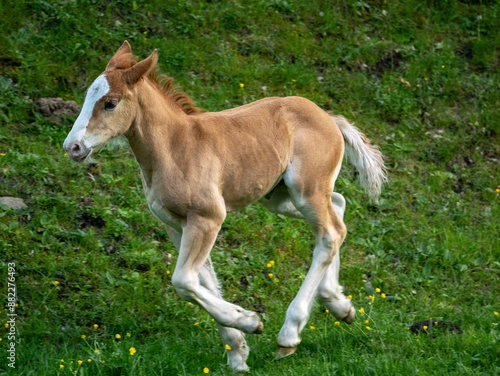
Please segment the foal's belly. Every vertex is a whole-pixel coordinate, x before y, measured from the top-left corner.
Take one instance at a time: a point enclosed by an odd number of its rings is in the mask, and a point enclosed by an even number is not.
[[[226,169],[222,185],[222,193],[225,203],[227,211],[237,210],[259,200],[272,190],[281,179],[283,174],[287,167],[288,157],[285,153],[278,153],[275,148],[268,148],[267,153],[261,151],[254,154],[246,153],[233,159],[238,162],[231,166],[226,165]]]
[[[251,177],[240,176],[240,180],[229,182],[227,182],[223,188],[223,197],[227,211],[232,211],[240,209],[260,200],[274,188],[282,178],[282,171],[277,169],[276,173],[265,176],[259,176],[253,180]]]

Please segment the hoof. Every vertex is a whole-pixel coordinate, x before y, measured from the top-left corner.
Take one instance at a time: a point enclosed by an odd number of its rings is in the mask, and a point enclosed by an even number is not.
[[[348,313],[347,314],[342,320],[348,324],[352,324],[354,322],[355,316],[355,310],[353,306],[351,306]]]
[[[260,321],[257,327],[253,332],[253,334],[260,334],[262,333],[264,328],[264,324]]]
[[[296,352],[297,346],[291,347],[285,347],[278,345],[276,351],[276,357],[277,359],[281,359],[291,355]]]
[[[237,369],[233,369],[233,370],[236,374],[241,375],[247,374],[250,370],[250,369],[245,363],[245,366]]]

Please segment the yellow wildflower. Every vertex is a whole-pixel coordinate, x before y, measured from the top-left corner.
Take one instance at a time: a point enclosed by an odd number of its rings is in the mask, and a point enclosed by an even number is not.
[[[136,353],[136,349],[133,347],[132,347],[128,350],[130,351],[130,355],[134,355]]]
[[[7,154],[3,153],[0,153],[1,156],[5,156]]]
[[[365,312],[363,308],[359,309],[360,314],[361,313],[364,313]]]
[[[100,351],[96,349],[95,351],[94,349],[94,353],[98,354],[99,352]]]
[[[64,365],[60,364],[60,367],[61,369],[64,368]]]
[[[195,322],[194,325],[195,326],[199,325],[199,322]]]
[[[302,275],[301,277],[300,274],[298,278],[302,279]]]
[[[445,67],[443,64],[442,66],[443,70]]]
[[[365,323],[368,324],[369,322],[369,320],[365,320]]]
[[[227,350],[231,350],[231,348],[227,343],[225,346],[226,351]]]
[[[500,314],[498,312],[494,312],[494,315],[498,316]]]
[[[271,278],[273,278],[273,273],[269,273],[268,276]]]
[[[382,293],[381,296],[384,300],[386,298],[386,294],[384,293]]]
[[[78,362],[78,365],[80,365],[84,362],[81,360],[76,361]]]
[[[423,329],[426,330],[428,329],[428,326],[423,326]]]
[[[168,269],[166,272],[167,275],[171,273],[170,272]]]
[[[64,362],[64,359],[61,359],[61,362]]]
[[[369,298],[373,300],[374,300],[375,297],[371,295],[369,295]]]
[[[86,335],[82,335],[81,338],[84,339],[86,338]]]
[[[314,326],[310,326],[310,330],[315,330],[315,327]]]
[[[206,366],[203,370],[204,373],[207,374],[209,373],[209,370]]]
[[[98,324],[94,324],[93,326],[96,330],[99,326]]]
[[[239,85],[241,89],[242,88],[244,87],[244,83],[240,83]]]
[[[269,262],[267,265],[268,268],[271,268],[272,266],[271,262],[270,264]]]
[[[495,189],[496,193],[500,193],[500,188],[497,188]]]
[[[126,333],[127,338],[128,337],[131,337],[131,334],[130,333]]]
[[[334,324],[338,326],[340,326],[340,322],[339,321],[335,321],[335,323]]]
[[[329,313],[329,310],[327,309],[324,311],[327,313]]]
[[[366,326],[367,331],[368,330],[370,330],[372,329],[368,326]]]
[[[58,281],[54,281],[55,286],[56,285],[59,285],[61,283]]]
[[[9,324],[7,323],[5,323],[5,328],[8,328],[9,326]]]
[[[376,288],[375,290],[378,294],[379,293],[381,292],[380,288]]]
[[[121,335],[120,334],[116,334],[115,337],[116,339],[120,339],[121,337]]]
[[[272,260],[268,263],[272,264],[270,265],[274,265],[275,262]]]
[[[90,363],[92,360],[90,359],[86,360]]]
[[[352,300],[352,295],[348,295],[348,298]]]

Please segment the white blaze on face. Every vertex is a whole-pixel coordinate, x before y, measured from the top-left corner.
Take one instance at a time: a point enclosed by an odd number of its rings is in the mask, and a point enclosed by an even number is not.
[[[78,141],[82,142],[94,110],[95,104],[105,95],[109,92],[110,86],[104,73],[95,80],[89,88],[81,111],[63,145],[65,149],[70,143]],[[92,145],[88,145],[90,148]]]

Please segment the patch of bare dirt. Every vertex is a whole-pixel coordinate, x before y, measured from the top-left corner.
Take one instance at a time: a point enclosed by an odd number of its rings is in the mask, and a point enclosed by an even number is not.
[[[34,102],[34,106],[37,112],[38,112],[50,121],[56,124],[61,124],[65,121],[67,116],[70,116],[76,118],[80,111],[80,106],[74,101],[65,101],[61,98],[40,98]]]

